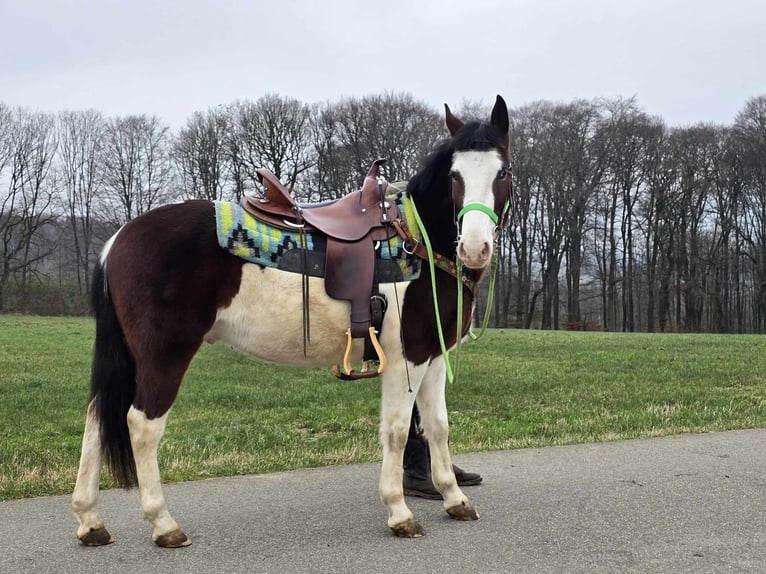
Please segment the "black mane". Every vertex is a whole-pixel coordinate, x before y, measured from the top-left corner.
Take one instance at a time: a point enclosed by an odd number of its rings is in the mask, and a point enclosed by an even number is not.
[[[506,146],[504,136],[498,133],[497,129],[490,124],[482,122],[471,122],[464,125],[452,140],[454,151],[465,151],[469,150],[482,151],[493,149],[505,150]]]
[[[454,150],[452,146],[452,140],[445,140],[438,145],[425,159],[419,172],[408,182],[407,193],[413,199],[424,225],[428,232],[433,248],[445,256],[454,260],[456,251],[457,230],[456,219],[456,212],[450,190],[449,174],[451,167]]]

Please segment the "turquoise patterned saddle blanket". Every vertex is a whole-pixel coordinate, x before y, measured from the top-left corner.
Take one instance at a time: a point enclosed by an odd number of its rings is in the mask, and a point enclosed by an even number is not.
[[[217,235],[220,246],[231,253],[252,263],[265,267],[273,267],[281,270],[298,273],[302,273],[301,256],[301,237],[297,231],[281,229],[258,220],[246,211],[236,202],[214,202],[215,206]],[[405,252],[403,242],[400,237],[395,236],[390,239],[379,243],[376,247],[376,273],[378,282],[383,283],[414,280],[419,276],[421,268],[421,259]],[[326,236],[320,232],[305,233],[306,251],[306,268],[308,276],[325,277]],[[403,215],[405,211],[400,204],[400,211]],[[397,203],[402,202],[401,198],[396,198]]]

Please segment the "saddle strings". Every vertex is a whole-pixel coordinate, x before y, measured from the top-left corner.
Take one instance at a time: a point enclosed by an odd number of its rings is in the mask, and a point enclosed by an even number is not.
[[[396,281],[394,281],[393,284],[394,297],[396,305],[397,315],[399,322],[399,333],[400,343],[404,360],[404,365],[408,388],[408,392],[412,393],[410,372],[408,362],[405,351],[404,342],[402,323],[402,313],[398,289]],[[391,239],[390,237],[386,239],[388,244],[389,254],[392,254],[391,247]]]
[[[296,208],[296,218],[299,225],[300,223],[299,234],[301,245],[301,265],[302,287],[302,294],[303,336],[303,351],[304,357],[307,356],[307,347],[310,343],[309,289],[309,279],[307,257],[307,249],[308,249],[304,226],[302,223],[302,218],[300,208]]]

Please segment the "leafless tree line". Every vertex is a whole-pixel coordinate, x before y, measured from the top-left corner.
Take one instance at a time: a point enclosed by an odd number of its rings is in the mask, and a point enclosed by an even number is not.
[[[609,330],[763,332],[766,327],[766,96],[748,100],[732,126],[700,125],[672,128],[641,110],[634,100],[578,101],[562,104],[539,102],[511,112],[516,182],[516,202],[507,246],[514,269],[495,310],[500,323],[549,328],[604,328]]]
[[[603,328],[611,330],[758,332],[766,331],[766,95],[747,101],[731,126],[670,127],[628,99],[533,103],[511,110],[515,193],[511,224],[503,235],[492,323],[500,326],[556,328]],[[268,166],[300,199],[318,201],[334,198],[358,187],[373,159],[387,156],[387,179],[405,179],[415,172],[422,157],[445,135],[441,112],[407,94],[387,93],[313,105],[273,94],[254,101],[238,101],[194,114],[175,133],[158,118],[146,115],[109,118],[93,110],[48,114],[0,105],[0,310],[37,310],[41,299],[71,312],[83,311],[83,304],[66,306],[67,297],[83,301],[94,260],[105,239],[126,221],[160,204],[190,198],[234,200],[255,188],[255,169]],[[489,112],[481,104],[465,103],[461,115],[479,117]]]

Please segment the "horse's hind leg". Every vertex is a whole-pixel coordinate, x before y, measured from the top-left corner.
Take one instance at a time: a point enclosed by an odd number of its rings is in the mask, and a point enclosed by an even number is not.
[[[77,537],[85,546],[97,546],[111,544],[114,540],[106,529],[97,509],[97,504],[101,471],[103,460],[103,451],[100,435],[100,426],[95,415],[94,403],[92,401],[88,408],[82,446],[79,469],[75,488],[72,496],[71,507],[79,522]]]
[[[445,397],[445,364],[443,359],[432,362],[421,384],[417,400],[421,416],[421,423],[430,448],[432,480],[436,489],[442,494],[445,509],[452,518],[458,520],[475,520],[480,517],[469,500],[458,486],[452,466],[448,443],[448,416]]]
[[[142,411],[132,405],[128,413],[127,419],[136,466],[141,506],[145,518],[153,526],[152,539],[160,547],[179,547],[188,546],[191,542],[168,511],[161,483],[158,459],[158,447],[165,430],[168,415],[167,411],[160,416],[151,419]]]

